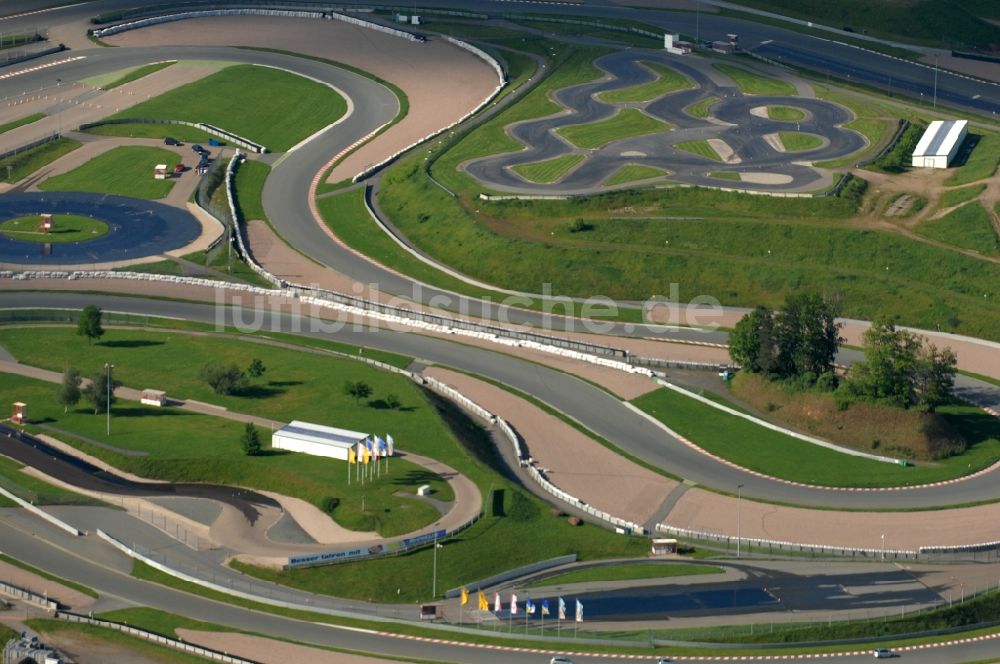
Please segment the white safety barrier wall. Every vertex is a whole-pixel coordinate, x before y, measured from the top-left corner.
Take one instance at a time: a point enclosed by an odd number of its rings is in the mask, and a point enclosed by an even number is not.
[[[92,34],[96,37],[100,38],[152,25],[189,19],[216,16],[258,16],[304,18],[324,18],[324,12],[289,10],[275,10],[246,8],[244,9],[221,9],[185,12],[154,17],[128,22],[106,28],[94,30]]]
[[[113,621],[105,620],[68,612],[58,612],[56,617],[69,622],[86,624],[113,630],[181,651],[199,656],[212,661],[230,664],[257,664],[256,660],[250,660],[175,639],[156,633]]]
[[[243,154],[237,151],[227,165],[224,184],[231,217],[233,225],[233,229],[240,255],[245,258],[246,264],[257,274],[277,288],[284,288],[285,282],[262,267],[252,256],[243,238],[243,230],[239,222],[234,196],[235,186],[234,181],[235,169],[244,158]]]
[[[0,594],[20,600],[34,605],[49,611],[55,611],[59,608],[56,601],[49,599],[47,595],[40,595],[31,591],[9,583],[4,582],[0,582]]]
[[[34,505],[24,500],[2,487],[0,487],[0,495],[12,500],[22,507],[68,533],[76,537],[83,534],[81,531]]]
[[[757,425],[811,444],[819,446],[849,455],[892,464],[902,464],[900,460],[889,457],[871,454],[837,445],[831,442],[796,432],[729,407],[686,389],[663,380],[656,377],[655,382],[662,386],[715,409],[751,422]]]
[[[169,119],[133,118],[120,118],[116,119],[107,119],[78,125],[81,131],[94,127],[118,124],[148,124],[181,125],[193,127],[226,140],[231,143],[256,153],[265,153],[269,152],[267,147],[240,136],[229,131],[206,123]]]
[[[615,516],[591,506],[554,485],[533,463],[521,444],[520,438],[508,423],[454,389],[438,380],[429,377],[424,379],[426,385],[433,390],[462,405],[485,420],[496,425],[511,444],[519,463],[544,491],[577,509],[597,519],[638,535],[645,535],[645,530],[643,526]]]
[[[422,36],[376,23],[334,12],[330,12],[326,17],[330,19],[339,20],[351,24],[370,29],[406,39],[415,42],[425,42],[426,40]]]
[[[407,152],[415,147],[460,124],[477,113],[494,99],[507,83],[506,75],[499,63],[487,53],[465,42],[446,35],[445,39],[451,43],[478,56],[493,68],[498,77],[499,83],[490,94],[473,109],[454,122],[416,141],[379,162],[367,168],[353,177],[352,181],[357,182],[378,171],[394,161],[401,155]]]
[[[36,270],[12,272],[14,271],[0,271],[0,278],[7,278],[18,281],[24,281],[34,279],[65,279],[69,280],[86,279],[98,279],[165,282],[198,287],[218,288],[268,296],[282,295],[287,293],[252,285],[229,282],[221,282],[203,278],[133,272],[120,272],[108,270],[82,271]]]

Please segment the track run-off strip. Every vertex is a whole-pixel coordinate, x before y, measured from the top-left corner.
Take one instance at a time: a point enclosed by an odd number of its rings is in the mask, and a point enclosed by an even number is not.
[[[7,73],[0,75],[0,80],[6,79],[36,71],[80,60],[86,58],[86,56],[76,56],[72,57],[16,71]]]

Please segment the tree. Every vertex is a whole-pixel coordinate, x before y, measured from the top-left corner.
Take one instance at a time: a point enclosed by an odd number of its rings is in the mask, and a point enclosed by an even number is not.
[[[117,400],[114,393],[117,388],[121,386],[120,382],[112,378],[109,385],[109,378],[107,370],[101,370],[92,377],[90,382],[82,391],[83,394],[94,408],[94,413],[97,414],[107,411]]]
[[[344,389],[344,393],[349,396],[353,397],[358,405],[363,400],[368,398],[372,395],[373,391],[370,385],[362,381],[349,381],[345,383]]]
[[[400,400],[396,394],[390,392],[385,398],[385,403],[388,408],[395,410],[400,408],[401,404]]]
[[[843,340],[838,336],[841,325],[835,322],[837,308],[833,302],[816,294],[802,294],[788,297],[782,310],[775,315],[774,329],[777,348],[775,372],[783,378],[807,375],[818,376],[832,371],[839,343]]]
[[[262,445],[258,431],[253,423],[247,422],[243,433],[241,437],[241,445],[246,456],[257,456],[261,454],[262,449]]]
[[[86,336],[89,344],[103,336],[104,332],[102,325],[102,310],[98,307],[94,305],[87,305],[83,310],[78,321],[77,332],[78,336]]]
[[[75,407],[81,399],[82,395],[81,389],[82,377],[80,372],[77,368],[68,367],[65,372],[60,386],[57,392],[57,400],[59,404],[64,406],[64,413],[68,412],[69,407]]]
[[[262,361],[258,358],[254,358],[249,365],[246,372],[251,378],[258,378],[263,375],[266,370],[266,368]]]
[[[775,352],[773,333],[773,312],[765,307],[760,306],[739,320],[729,338],[729,351],[731,359],[744,370],[755,373],[768,373],[774,368]]]
[[[224,365],[220,363],[212,363],[204,365],[200,372],[201,379],[208,383],[215,393],[221,395],[230,395],[240,391],[246,387],[247,379],[243,372],[234,364]]]
[[[939,351],[933,344],[929,344],[920,351],[917,360],[914,386],[917,397],[917,405],[920,409],[930,412],[934,412],[938,406],[945,404],[953,398],[954,390],[954,381],[957,369],[957,357],[949,347]]]

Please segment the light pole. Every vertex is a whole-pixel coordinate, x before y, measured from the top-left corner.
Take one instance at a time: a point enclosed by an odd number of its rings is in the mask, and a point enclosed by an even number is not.
[[[741,544],[741,526],[740,515],[741,493],[744,484],[743,483],[737,485],[738,490],[738,497],[736,514],[737,516],[737,558],[740,558],[741,550],[740,548]]]
[[[937,89],[938,71],[938,55],[935,55],[934,83],[933,98],[933,108],[937,109],[936,108]]]
[[[436,570],[437,550],[442,547],[437,540],[437,533],[435,533],[434,541],[433,558],[432,588],[432,601],[436,596]]]
[[[107,431],[107,436],[110,437],[110,415],[111,393],[111,384],[113,364],[106,363],[105,368],[107,372],[107,391],[106,395]]]
[[[881,535],[881,557],[884,562],[885,559],[885,535],[883,532]]]

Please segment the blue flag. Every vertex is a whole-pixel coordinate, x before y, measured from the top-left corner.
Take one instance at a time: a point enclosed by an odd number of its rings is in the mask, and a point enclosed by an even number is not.
[[[558,620],[566,620],[566,606],[563,598],[559,597],[558,600]]]
[[[531,615],[535,614],[535,606],[531,599],[525,599],[525,606],[526,614]]]
[[[541,607],[541,615],[544,616],[550,615],[549,605],[547,599],[543,599]]]

